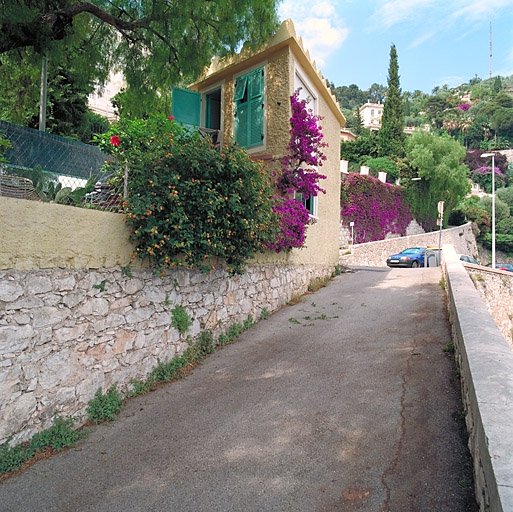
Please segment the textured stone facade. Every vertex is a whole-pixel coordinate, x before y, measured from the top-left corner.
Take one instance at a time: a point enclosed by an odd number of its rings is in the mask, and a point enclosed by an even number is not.
[[[499,270],[487,269],[470,264],[464,264],[476,288],[479,292],[482,300],[490,313],[502,334],[513,350],[513,273]]]
[[[311,280],[331,275],[333,267],[261,265],[249,267],[244,275],[230,278],[221,269],[208,275],[190,271],[177,271],[162,279],[153,275],[150,269],[134,269],[132,278],[124,276],[120,269],[100,270],[59,269],[26,271],[14,270],[0,271],[0,418],[0,444],[14,433],[13,443],[26,440],[38,430],[49,427],[57,411],[64,416],[82,417],[88,402],[100,386],[105,390],[116,382],[121,390],[128,389],[131,379],[145,378],[159,360],[163,361],[183,352],[187,346],[187,335],[193,339],[204,329],[210,329],[217,335],[234,322],[242,322],[250,315],[257,320],[265,307],[270,313],[285,304],[295,295],[305,293]],[[182,336],[171,324],[171,311],[177,305],[184,306],[192,320],[192,327]]]

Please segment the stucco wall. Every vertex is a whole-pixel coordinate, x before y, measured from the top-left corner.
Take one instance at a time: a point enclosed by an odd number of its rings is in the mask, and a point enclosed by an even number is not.
[[[77,208],[69,206],[10,198],[0,196],[0,269],[66,268],[92,268],[113,267],[117,265],[128,265],[133,248],[128,239],[128,231],[120,214]]]

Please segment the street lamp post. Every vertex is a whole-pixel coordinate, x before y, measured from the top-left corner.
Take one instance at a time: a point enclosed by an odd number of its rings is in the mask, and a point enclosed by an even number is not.
[[[481,158],[492,157],[492,268],[495,268],[495,235],[495,153],[489,152],[491,153],[485,153],[481,154]]]

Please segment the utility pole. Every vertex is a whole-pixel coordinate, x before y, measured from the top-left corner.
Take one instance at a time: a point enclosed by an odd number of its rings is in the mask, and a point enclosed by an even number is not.
[[[493,57],[492,46],[492,22],[490,22],[489,29],[489,47],[490,51],[489,60],[489,78],[493,77],[492,76],[492,61]]]
[[[48,58],[46,50],[42,57],[41,82],[40,98],[39,121],[39,131],[45,132],[46,128],[46,119],[47,97],[47,70]]]

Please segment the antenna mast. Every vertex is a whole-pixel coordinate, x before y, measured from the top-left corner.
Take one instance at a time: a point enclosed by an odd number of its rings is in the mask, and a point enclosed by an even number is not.
[[[489,61],[489,78],[493,77],[492,76],[492,60],[493,56],[492,47],[492,22],[490,22],[489,35],[489,46],[490,50]]]

